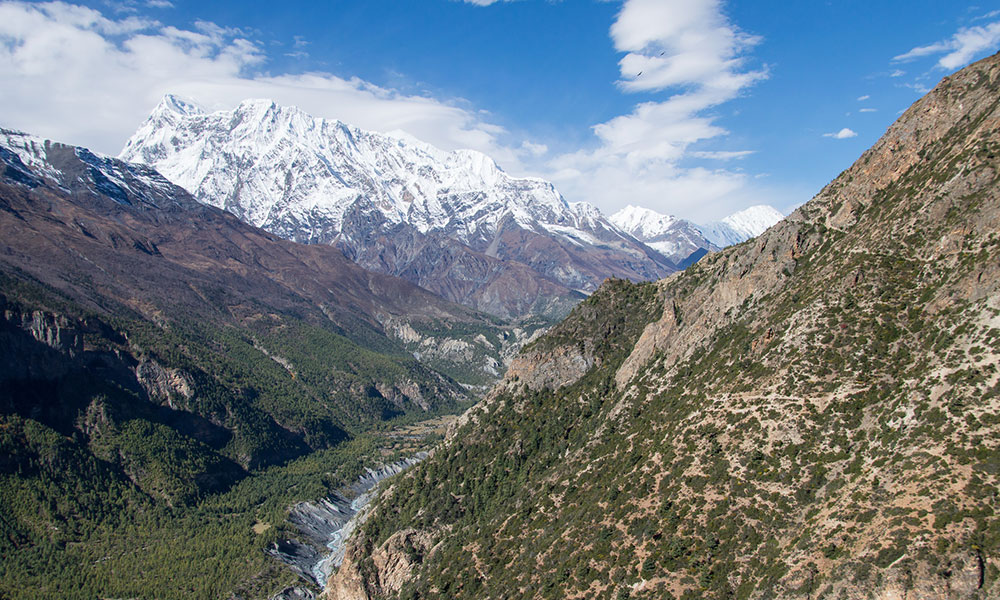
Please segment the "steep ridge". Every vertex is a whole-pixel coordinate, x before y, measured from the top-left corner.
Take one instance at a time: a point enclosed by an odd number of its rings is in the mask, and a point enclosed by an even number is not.
[[[300,246],[246,224],[227,212],[202,204],[154,170],[16,132],[0,131],[0,551],[3,556],[0,597],[156,597],[227,596],[242,585],[267,590],[273,582],[294,577],[262,552],[270,537],[280,535],[280,520],[261,506],[322,497],[340,467],[355,468],[361,451],[374,452],[365,436],[391,419],[460,410],[471,398],[469,387],[497,380],[507,350],[521,332],[402,280],[366,271],[329,246]],[[250,531],[255,519],[267,519],[259,534]]]
[[[995,510],[1000,468],[1000,63],[998,54],[947,78],[906,112],[869,151],[808,203],[756,239],[710,255],[686,271],[656,283],[609,282],[513,362],[506,379],[442,448],[383,492],[371,518],[348,546],[346,562],[336,576],[340,598],[994,598],[1000,595],[1000,521]]]
[[[247,100],[231,111],[208,112],[168,95],[127,143],[120,158],[151,165],[205,203],[222,208],[281,237],[310,244],[334,244],[365,268],[402,277],[450,299],[497,315],[562,314],[610,275],[644,281],[676,271],[676,265],[615,227],[591,205],[567,202],[548,181],[508,176],[487,156],[470,150],[445,152],[404,134],[385,135],[361,130],[337,121],[314,118],[301,111],[262,100]]]

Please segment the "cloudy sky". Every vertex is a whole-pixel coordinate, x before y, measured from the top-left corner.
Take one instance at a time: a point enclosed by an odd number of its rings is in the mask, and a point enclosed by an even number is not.
[[[786,210],[808,199],[873,143],[902,111],[948,73],[1000,49],[1000,2],[878,1],[833,0],[826,2],[687,0],[333,0],[326,2],[270,1],[98,0],[84,3],[0,2],[0,124],[114,155],[165,93],[175,93],[211,109],[228,109],[247,98],[266,98],[375,131],[403,130],[445,149],[472,148],[491,154],[508,173],[550,178],[569,201],[590,201],[609,213],[631,203],[704,222],[762,202]]]

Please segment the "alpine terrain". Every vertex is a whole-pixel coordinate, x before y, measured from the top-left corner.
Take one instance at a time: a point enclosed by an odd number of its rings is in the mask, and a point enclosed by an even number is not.
[[[310,244],[333,244],[363,267],[407,279],[446,298],[505,318],[530,314],[560,316],[609,276],[639,280],[655,279],[676,271],[678,265],[619,229],[590,204],[568,202],[545,180],[507,176],[489,157],[471,150],[445,152],[402,133],[386,135],[365,131],[337,121],[315,118],[295,108],[278,106],[267,100],[247,100],[233,110],[208,113],[191,103],[167,95],[127,143],[119,158],[152,166],[204,203],[230,211],[246,222],[287,239]]]
[[[503,383],[430,458],[392,482],[349,544],[343,565],[328,587],[329,598],[885,598],[1000,598],[1000,184],[1000,59],[998,54],[950,76],[905,112],[877,143],[813,199],[754,240],[707,256],[681,273],[652,284],[610,280],[514,361]]]

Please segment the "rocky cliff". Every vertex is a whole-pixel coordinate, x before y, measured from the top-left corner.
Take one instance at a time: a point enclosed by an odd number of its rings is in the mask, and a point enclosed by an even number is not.
[[[900,117],[879,142],[810,202],[756,239],[711,255],[686,271],[654,284],[608,283],[548,335],[529,347],[484,407],[433,457],[393,484],[354,543],[355,571],[370,597],[431,598],[995,598],[1000,596],[1000,522],[996,514],[1000,469],[1000,102],[1000,54],[947,78]],[[404,582],[375,587],[382,573],[369,552],[387,549],[392,536],[416,530],[429,537]]]

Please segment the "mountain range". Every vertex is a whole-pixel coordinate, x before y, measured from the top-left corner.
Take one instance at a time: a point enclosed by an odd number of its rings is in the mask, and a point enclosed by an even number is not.
[[[656,279],[676,271],[697,248],[715,248],[703,239],[669,245],[658,239],[666,255],[639,241],[587,203],[568,203],[549,181],[510,177],[485,155],[469,150],[445,152],[402,133],[380,134],[359,129],[341,122],[313,117],[295,108],[279,106],[269,100],[247,100],[231,111],[206,112],[193,103],[167,95],[127,143],[119,158],[152,166],[206,204],[225,209],[246,222],[293,241],[312,244],[333,244],[366,269],[399,276],[453,301],[500,316],[561,315],[609,276],[638,280]],[[745,230],[728,230],[727,244]]]

